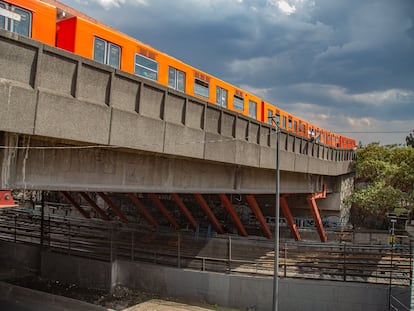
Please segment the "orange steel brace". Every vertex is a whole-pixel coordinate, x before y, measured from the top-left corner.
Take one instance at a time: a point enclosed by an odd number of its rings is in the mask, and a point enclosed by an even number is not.
[[[324,184],[323,191],[324,192],[309,194],[307,197],[307,201],[312,213],[318,233],[322,242],[326,242],[327,238],[320,215],[319,210],[316,203],[316,199],[322,198],[326,198],[326,188]]]
[[[194,194],[194,196],[214,226],[219,233],[224,233],[224,231],[221,225],[213,213],[205,200],[201,194]]]
[[[9,207],[13,207],[17,206],[12,196],[12,194],[10,190],[0,190],[0,208]]]
[[[102,219],[107,220],[109,221],[110,219],[106,213],[105,215],[105,213],[85,192],[79,192],[79,193],[89,204],[102,218]]]
[[[85,218],[90,218],[90,214],[83,209],[72,197],[69,193],[65,191],[61,191],[62,195],[80,212]]]
[[[254,213],[260,224],[262,229],[265,236],[270,239],[272,236],[272,234],[261,211],[253,195],[246,195],[247,200],[251,208]]]
[[[121,212],[113,203],[107,195],[102,192],[97,192],[97,193],[108,205],[118,216],[124,223],[128,223],[128,221],[124,215]]]
[[[232,218],[239,232],[242,236],[248,236],[247,232],[242,223],[240,219],[234,209],[229,199],[228,198],[225,194],[219,194],[219,196],[226,209]]]
[[[190,223],[193,228],[196,229],[197,225],[197,223],[190,212],[185,205],[181,198],[177,194],[173,193],[171,195],[173,199],[177,205],[186,217]]]
[[[281,197],[280,195],[280,206],[283,213],[287,221],[291,231],[294,236],[296,240],[300,241],[301,239],[300,235],[295,222],[288,206],[288,204],[286,200],[286,195],[282,195]]]
[[[179,229],[180,227],[180,226],[169,212],[165,206],[163,204],[154,193],[149,193],[148,196],[160,210],[161,212],[175,228],[175,229]]]
[[[129,198],[134,204],[138,210],[149,222],[151,224],[155,227],[158,227],[159,225],[158,223],[152,215],[148,212],[143,204],[135,194],[131,193],[127,193],[127,195]]]

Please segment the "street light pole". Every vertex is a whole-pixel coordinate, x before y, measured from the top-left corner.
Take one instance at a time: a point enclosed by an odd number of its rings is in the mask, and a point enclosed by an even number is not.
[[[280,140],[280,131],[279,124],[276,120],[276,116],[275,115],[276,138],[276,183],[275,206],[275,218],[274,241],[274,273],[273,296],[273,306],[272,311],[278,311],[278,298],[279,294],[278,283],[279,261],[279,223],[280,213],[279,209],[280,201],[280,159],[279,155],[280,150],[279,146]]]

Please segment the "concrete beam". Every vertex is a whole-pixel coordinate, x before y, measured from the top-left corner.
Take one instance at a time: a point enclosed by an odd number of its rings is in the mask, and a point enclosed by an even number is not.
[[[24,136],[17,138],[13,135],[6,135],[9,139],[3,139],[4,143],[10,142],[10,148],[3,150],[2,171],[0,189],[30,189],[101,192],[186,193],[230,193],[261,194],[275,192],[275,179],[274,171],[210,161],[164,156],[158,154],[143,152],[133,152],[120,148],[107,148],[109,147],[71,145],[55,140],[45,140],[32,136]],[[310,193],[320,191],[321,177],[313,175],[281,171],[281,193]]]

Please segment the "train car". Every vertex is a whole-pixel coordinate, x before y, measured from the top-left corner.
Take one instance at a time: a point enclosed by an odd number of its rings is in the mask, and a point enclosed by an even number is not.
[[[274,121],[278,124],[279,128],[303,137],[310,138],[311,134],[308,130],[310,125],[305,121],[265,101],[262,101],[262,114],[261,121],[268,124],[275,125]]]
[[[8,1],[0,0],[0,28],[23,35],[50,45],[55,45],[56,27],[56,8],[53,6],[43,2],[35,0],[16,0]]]

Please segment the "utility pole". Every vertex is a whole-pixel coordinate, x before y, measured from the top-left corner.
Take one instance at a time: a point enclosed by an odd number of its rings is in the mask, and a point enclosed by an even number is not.
[[[271,118],[275,122],[276,134],[276,183],[275,206],[275,218],[274,241],[274,273],[273,296],[273,306],[272,311],[278,311],[279,293],[278,279],[279,265],[279,229],[280,207],[279,209],[280,203],[280,145],[279,147],[280,141],[280,129],[279,124],[276,120],[276,116]]]

